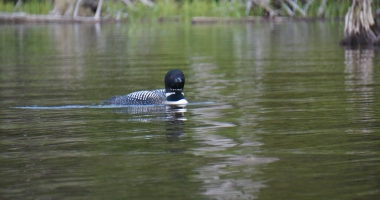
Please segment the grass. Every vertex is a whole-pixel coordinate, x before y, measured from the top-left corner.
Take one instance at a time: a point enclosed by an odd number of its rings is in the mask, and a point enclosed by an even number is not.
[[[133,8],[129,7],[122,3],[109,1],[105,3],[106,9],[102,9],[108,14],[111,15],[115,15],[119,12],[124,12],[128,13],[129,18],[131,21],[140,20],[147,20],[151,19],[154,20],[159,18],[176,17],[186,20],[190,19],[191,17],[198,16],[220,17],[224,16],[235,17],[240,17],[244,16],[244,11],[241,7],[241,3],[233,3],[229,2],[223,3],[218,3],[214,1],[205,1],[197,0],[193,1],[187,0],[180,3],[173,0],[167,0],[165,1],[156,1],[155,5],[151,8],[144,5],[140,3],[134,4]]]
[[[31,14],[48,14],[51,9],[52,9],[52,5],[50,1],[26,1],[26,2],[22,4],[22,12],[25,12]],[[12,2],[0,2],[0,12],[14,12],[14,3]],[[16,12],[20,12],[19,8]]]
[[[0,11],[3,12],[13,12],[14,6],[14,4],[12,3],[1,3],[0,6]]]
[[[344,1],[338,1],[338,3],[333,1],[327,1],[326,5],[326,9],[325,12],[324,17],[329,18],[340,17],[344,17],[346,13],[351,5],[351,1],[347,1],[348,0]]]
[[[222,17],[240,17],[244,16],[244,10],[242,5],[241,2],[236,1],[234,2],[227,1],[224,3],[219,3],[215,1],[191,1],[187,0],[189,1],[185,1],[181,7],[181,12],[180,12],[183,16],[185,18],[190,18],[196,16]]]

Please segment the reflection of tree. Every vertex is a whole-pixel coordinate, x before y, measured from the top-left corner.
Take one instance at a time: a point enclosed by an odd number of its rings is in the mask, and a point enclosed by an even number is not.
[[[345,85],[346,85],[346,90],[350,91],[352,94],[348,100],[350,103],[354,105],[354,109],[361,113],[362,120],[367,120],[371,118],[371,106],[373,102],[373,89],[371,85],[373,82],[373,59],[375,54],[374,50],[370,49],[347,49],[345,52],[345,73],[347,73]],[[361,131],[365,132],[368,130],[363,130]]]

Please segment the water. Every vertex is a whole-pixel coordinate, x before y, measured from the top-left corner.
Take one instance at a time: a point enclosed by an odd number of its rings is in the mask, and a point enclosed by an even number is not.
[[[249,24],[195,25],[173,24],[0,24],[0,114],[0,199],[9,199],[378,199],[380,195],[380,139],[379,97],[380,84],[379,57],[376,49],[346,49],[338,45],[344,24],[340,22],[258,22]],[[190,104],[179,111],[160,106],[132,107],[105,106],[102,102],[115,95],[121,95],[137,90],[162,88],[165,71],[175,68],[182,69],[186,76],[185,95]]]

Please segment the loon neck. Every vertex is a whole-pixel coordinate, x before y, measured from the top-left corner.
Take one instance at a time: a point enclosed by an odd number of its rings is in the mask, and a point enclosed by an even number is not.
[[[167,92],[166,95],[166,100],[165,104],[171,106],[179,107],[183,107],[187,105],[188,103],[184,96],[184,93],[179,91],[177,92]]]
[[[183,92],[166,92],[166,95],[165,93],[167,101],[178,101],[182,99],[185,99],[184,94]]]
[[[172,95],[176,95],[181,94],[179,95],[184,95],[184,93],[179,91],[175,92],[165,92],[166,97],[168,97]]]

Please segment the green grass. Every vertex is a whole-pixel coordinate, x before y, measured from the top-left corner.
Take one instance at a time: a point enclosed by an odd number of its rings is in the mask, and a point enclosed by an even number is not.
[[[115,2],[107,2],[107,6],[106,12],[111,15],[114,15],[118,12],[124,12],[128,13],[129,18],[131,21],[140,20],[145,20],[162,18],[171,17],[178,17],[186,20],[192,17],[197,16],[205,16],[222,17],[220,16],[239,17],[244,16],[244,11],[241,7],[241,3],[218,3],[214,1],[202,1],[198,0],[192,1],[187,0],[180,3],[176,2],[173,0],[169,0],[165,1],[156,1],[155,5],[151,8],[144,5],[140,3],[134,4],[134,8],[131,8],[123,4]]]
[[[325,14],[324,16],[328,18],[340,17],[344,17],[348,9],[351,5],[351,1],[339,1],[339,3],[330,1],[327,1],[326,6]]]
[[[12,3],[0,3],[0,11],[3,12],[13,12],[14,8],[14,4]]]
[[[22,12],[24,12],[32,14],[48,14],[48,12],[52,9],[52,5],[50,1],[28,1],[22,4]],[[1,2],[0,5],[0,12],[13,12],[14,10],[14,3],[12,2]],[[16,12],[20,12],[19,8]]]

